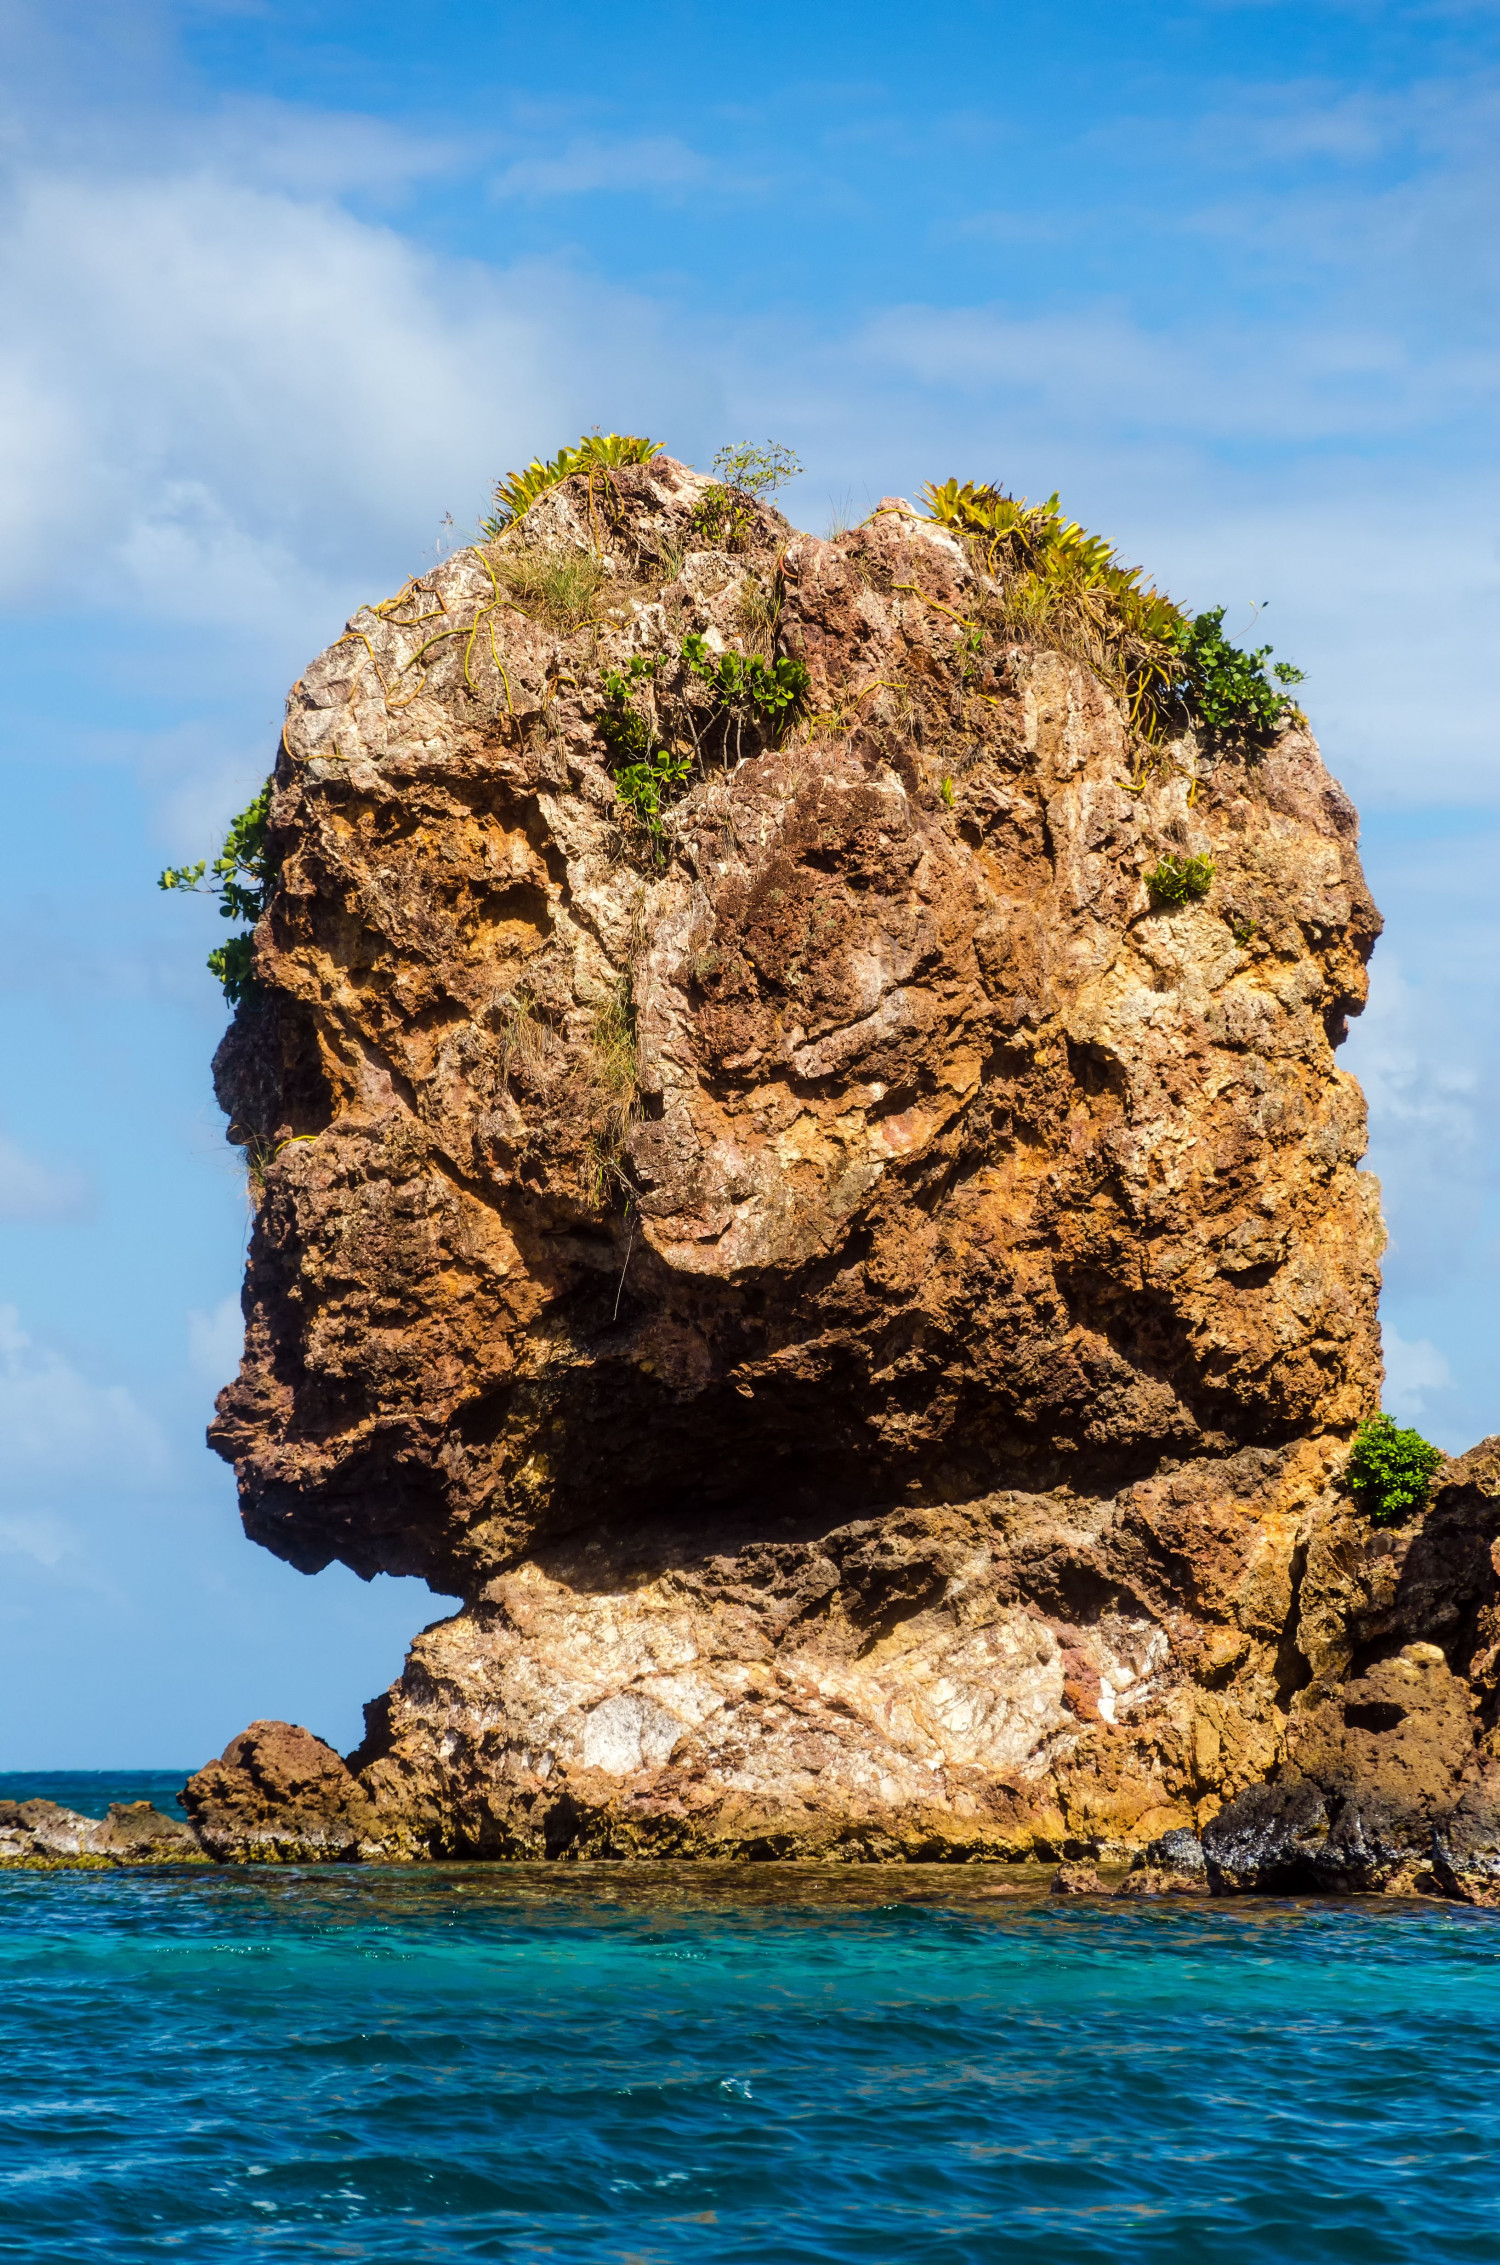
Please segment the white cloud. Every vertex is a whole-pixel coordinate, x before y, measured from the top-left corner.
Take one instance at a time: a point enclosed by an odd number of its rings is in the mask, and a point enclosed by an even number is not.
[[[349,601],[348,577],[412,567],[444,508],[467,523],[499,471],[593,423],[665,412],[690,390],[655,337],[657,313],[628,293],[545,266],[492,267],[430,255],[389,228],[232,170],[223,156],[187,170],[104,174],[20,166],[0,204],[0,290],[10,316],[0,357],[0,573],[6,593],[32,602],[66,593],[180,622],[235,625],[261,639]],[[601,331],[612,340],[607,374],[595,350]]]
[[[1325,314],[1313,324],[1284,317],[1208,324],[1196,310],[1175,326],[1151,327],[1125,309],[1109,306],[1037,317],[1000,307],[947,307],[916,303],[887,309],[872,320],[855,344],[860,357],[928,384],[986,396],[1003,387],[1011,402],[1043,410],[1056,430],[1106,425],[1115,438],[1139,434],[1308,443],[1387,435],[1420,419],[1479,408],[1494,387],[1500,364],[1493,353],[1415,355],[1399,331],[1376,322]]]
[[[1408,1342],[1388,1325],[1382,1331],[1386,1376],[1384,1406],[1393,1414],[1411,1419],[1421,1414],[1431,1393],[1452,1389],[1453,1379],[1447,1357],[1426,1338]]]
[[[232,1380],[238,1369],[244,1346],[244,1322],[239,1296],[235,1295],[226,1298],[209,1311],[195,1309],[188,1312],[187,1323],[190,1364],[195,1374],[217,1391]]]
[[[0,1133],[0,1221],[53,1222],[78,1219],[90,1208],[93,1191],[87,1175],[70,1165],[53,1163],[28,1154],[12,1139]]]
[[[36,1344],[22,1328],[15,1306],[0,1306],[0,1486],[37,1488],[88,1479],[120,1491],[133,1491],[160,1479],[167,1470],[168,1451],[159,1427],[124,1386],[94,1384],[58,1352]]]
[[[73,1529],[61,1519],[48,1513],[0,1513],[0,1552],[24,1556],[49,1569],[56,1567],[64,1558],[77,1554],[78,1542]]]

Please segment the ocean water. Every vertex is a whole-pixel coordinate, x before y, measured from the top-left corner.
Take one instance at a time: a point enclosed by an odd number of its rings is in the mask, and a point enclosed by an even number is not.
[[[0,2258],[120,2265],[177,2254],[193,2260],[557,2260],[559,2265],[999,2265],[1271,2265],[1500,2258],[1500,1917],[1417,1902],[1100,1903],[1048,1900],[1026,1876],[988,1867],[807,1871],[792,1867],[466,1866],[419,1873],[381,1868],[0,1875]]]
[[[192,1769],[168,1771],[0,1772],[0,1800],[47,1799],[85,1816],[103,1818],[111,1804],[147,1800],[168,1814],[179,1818],[186,1815],[178,1796]]]

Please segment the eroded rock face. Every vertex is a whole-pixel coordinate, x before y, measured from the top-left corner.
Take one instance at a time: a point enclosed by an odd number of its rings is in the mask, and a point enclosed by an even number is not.
[[[995,596],[948,535],[894,507],[835,544],[796,535],[765,512],[745,553],[680,552],[705,483],[662,458],[613,480],[607,526],[580,480],[537,507],[490,559],[467,551],[354,625],[293,691],[273,808],[281,882],[255,945],[263,1001],[242,1012],[219,1057],[220,1097],[260,1165],[246,1363],[214,1433],[238,1469],[248,1531],[297,1565],[416,1572],[469,1595],[531,1545],[600,1519],[793,1502],[836,1520],[908,1494],[963,1501],[1012,1485],[1108,1490],[1160,1461],[1349,1426],[1375,1389],[1376,1196],[1363,1175],[1364,1105],[1332,1057],[1377,925],[1356,861],[1354,814],[1300,730],[1255,758],[1180,745],[1139,778],[1117,703],[1085,669],[970,634]],[[704,775],[672,815],[664,868],[622,822],[600,734],[606,669],[649,657],[663,735],[701,739]],[[755,720],[721,714],[680,655],[688,632],[724,649],[776,606],[778,644],[810,668],[810,714],[776,746]],[[600,622],[562,636],[497,595],[514,552],[583,555],[603,539],[616,605]],[[1219,873],[1209,902],[1153,911],[1143,875],[1170,848],[1211,853]],[[633,1026],[622,1062],[601,1036],[623,1008]]]
[[[1383,1785],[1456,1818],[1476,1776],[1499,1628],[1484,1618],[1494,1491],[1477,1465],[1419,1529],[1372,1535],[1336,1486],[1351,1429],[1378,1401],[1378,1211],[1359,1091],[1333,1058],[1378,926],[1355,856],[1355,816],[1300,725],[1262,747],[1178,741],[1141,760],[1116,699],[1089,670],[1007,636],[1002,595],[952,538],[893,499],[854,533],[821,543],[761,509],[734,552],[701,547],[701,478],[666,459],[556,489],[490,552],[466,551],[355,621],[294,688],[275,778],[276,893],[255,940],[259,989],[220,1049],[218,1086],[257,1189],[245,1361],[213,1432],[238,1471],[247,1532],[298,1566],[418,1573],[467,1601],[421,1639],[354,1757],[281,1755],[282,1726],[259,1726],[195,1782],[195,1823],[216,1853],[1122,1856],[1272,1780]],[[693,754],[693,782],[654,840],[617,798],[606,675],[635,661],[628,699],[656,744]],[[790,730],[708,687],[701,656],[756,649],[802,660],[810,691]],[[594,621],[549,627],[548,564],[596,558],[604,577]],[[1209,896],[1165,910],[1145,880],[1164,852],[1211,858]]]

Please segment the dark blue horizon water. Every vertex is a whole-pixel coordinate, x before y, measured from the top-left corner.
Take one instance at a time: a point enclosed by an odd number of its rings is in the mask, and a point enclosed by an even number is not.
[[[180,1818],[186,1814],[178,1797],[193,1768],[178,1770],[0,1772],[0,1800],[19,1801],[43,1798],[83,1815],[103,1819],[111,1804],[147,1800],[166,1813]]]
[[[143,2265],[146,2260],[556,2261],[568,2265],[1154,2265],[1383,2265],[1386,2260],[1493,2261],[1500,2252],[1500,1926],[1492,1915],[1419,1902],[1094,1903],[1050,1900],[1002,1868],[559,1866],[0,1873],[0,2257],[48,2265]]]

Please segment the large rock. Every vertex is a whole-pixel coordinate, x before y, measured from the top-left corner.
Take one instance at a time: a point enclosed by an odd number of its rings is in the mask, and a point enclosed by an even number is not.
[[[463,552],[352,624],[294,687],[275,775],[276,890],[255,937],[256,988],[220,1049],[218,1085],[255,1190],[245,1360],[212,1435],[237,1468],[246,1531],[295,1565],[421,1574],[464,1606],[422,1637],[348,1764],[286,1726],[258,1725],[192,1786],[197,1828],[223,1856],[601,1854],[1122,1856],[1280,1776],[1313,1786],[1344,1885],[1385,1877],[1368,1853],[1416,1814],[1473,1873],[1489,1830],[1479,1793],[1496,1664],[1494,1458],[1455,1466],[1431,1518],[1373,1535],[1337,1485],[1353,1424],[1378,1402],[1376,1187],[1362,1171],[1364,1102],[1333,1059],[1378,926],[1356,859],[1354,815],[1300,722],[1259,744],[1181,739],[1143,755],[1099,676],[1007,630],[1004,592],[952,537],[890,498],[862,529],[822,543],[760,509],[730,552],[697,533],[706,482],[666,458],[555,489],[497,546]],[[693,755],[692,783],[653,840],[616,797],[606,676],[630,663],[651,742]],[[785,733],[711,692],[683,640],[801,659],[810,693]],[[1167,910],[1145,878],[1166,852],[1212,860],[1208,897]],[[559,560],[603,575],[594,620],[558,627]],[[1326,1804],[1367,1784],[1356,1834]],[[1284,1875],[1251,1855],[1219,1880]]]
[[[321,1740],[299,1726],[261,1720],[233,1739],[220,1759],[193,1775],[181,1796],[203,1848],[220,1861],[283,1863],[349,1861],[380,1853],[368,1797],[336,1753]]]
[[[906,1496],[964,1502],[1012,1485],[1104,1495],[1162,1462],[1347,1428],[1375,1393],[1378,1218],[1359,1091],[1332,1060],[1378,924],[1355,857],[1355,816],[1300,728],[1252,751],[1175,746],[1138,778],[1119,703],[1085,668],[970,631],[999,601],[951,536],[897,508],[830,544],[763,514],[744,553],[682,552],[706,483],[665,459],[614,478],[604,619],[565,636],[499,595],[517,550],[581,557],[599,537],[599,495],[569,481],[488,557],[467,550],[352,626],[294,688],[275,779],[279,886],[255,941],[261,1001],[240,1013],[219,1057],[219,1092],[256,1170],[246,1358],[213,1433],[238,1470],[247,1530],[295,1564],[418,1573],[470,1596],[536,1544],[587,1525],[790,1509],[834,1523]],[[701,740],[702,777],[672,814],[664,867],[622,821],[600,732],[605,671],[651,657],[663,739]],[[767,613],[811,672],[811,714],[782,741],[719,709],[680,655],[686,633],[733,646]],[[1218,873],[1208,901],[1154,909],[1144,875],[1174,849],[1210,853]]]

